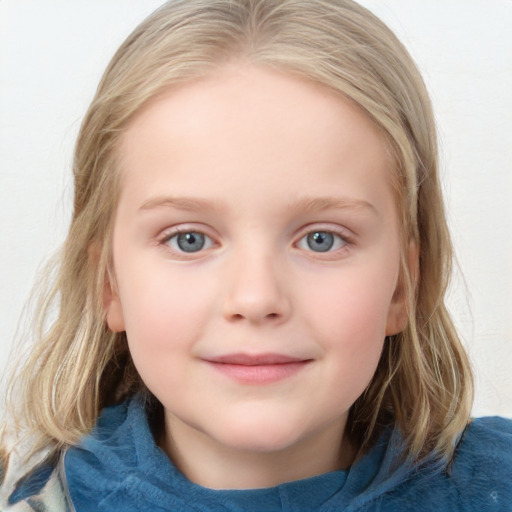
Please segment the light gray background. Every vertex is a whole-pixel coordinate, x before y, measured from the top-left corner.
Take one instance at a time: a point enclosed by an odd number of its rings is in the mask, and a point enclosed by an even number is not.
[[[477,380],[475,415],[499,414],[512,417],[512,4],[508,0],[363,0],[363,4],[369,7],[394,29],[418,62],[432,95],[439,125],[443,176],[450,220],[459,261],[465,281],[458,272],[450,293],[450,305],[475,367]],[[135,25],[162,2],[153,0],[0,0],[0,373],[5,368],[21,310],[27,298],[38,267],[62,243],[70,216],[71,190],[70,167],[73,145],[80,122],[103,70],[114,51]]]

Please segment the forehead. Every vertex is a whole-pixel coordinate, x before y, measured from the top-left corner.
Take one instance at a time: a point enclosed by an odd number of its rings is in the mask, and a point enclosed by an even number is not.
[[[345,185],[352,194],[368,194],[368,190],[360,191],[357,187],[378,189],[387,182],[391,162],[385,141],[379,130],[366,114],[351,101],[323,86],[280,72],[248,65],[227,65],[213,74],[189,83],[171,87],[150,101],[134,118],[122,138],[120,149],[123,188],[128,185],[139,193],[149,195],[169,186],[169,180],[184,194],[198,193],[207,195],[211,192],[231,188],[240,191],[245,188],[254,193],[261,192],[271,196],[273,190],[287,190],[296,195],[306,188],[308,195],[325,195],[342,174],[345,178]]]

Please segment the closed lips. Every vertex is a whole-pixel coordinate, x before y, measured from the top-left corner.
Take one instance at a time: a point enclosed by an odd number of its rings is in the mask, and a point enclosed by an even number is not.
[[[311,359],[306,359],[295,357],[278,354],[261,354],[257,355],[245,354],[231,354],[217,357],[209,358],[205,359],[211,363],[249,366],[266,365],[278,365],[311,361]]]
[[[254,385],[264,385],[274,383],[291,377],[307,366],[313,360],[288,356],[280,354],[261,354],[257,355],[241,354],[231,354],[204,360],[220,373],[232,380],[241,384]]]

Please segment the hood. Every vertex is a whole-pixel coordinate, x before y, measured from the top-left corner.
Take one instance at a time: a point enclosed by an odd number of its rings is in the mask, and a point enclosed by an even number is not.
[[[275,511],[292,510],[296,512],[305,511],[355,510],[384,493],[388,492],[402,482],[409,472],[405,467],[391,472],[392,462],[396,460],[398,441],[389,432],[384,435],[372,450],[346,471],[336,471],[311,478],[283,484],[271,488],[250,490],[212,490],[192,483],[177,469],[167,456],[155,443],[148,422],[143,402],[140,397],[135,397],[128,402],[104,409],[93,432],[82,440],[79,446],[69,449],[65,456],[65,472],[70,493],[77,512],[122,510],[126,512],[148,510],[156,512],[173,510],[208,511],[228,511],[233,512],[255,510]]]

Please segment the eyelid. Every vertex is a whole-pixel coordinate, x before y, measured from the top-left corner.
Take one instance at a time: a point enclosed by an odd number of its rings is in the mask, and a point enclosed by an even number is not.
[[[180,223],[175,225],[167,227],[161,230],[157,237],[160,242],[168,239],[175,235],[187,233],[192,232],[200,233],[213,239],[216,238],[211,229],[201,224],[189,223]]]
[[[317,232],[326,232],[334,234],[339,236],[348,243],[352,243],[355,239],[355,235],[348,229],[342,226],[334,226],[331,224],[316,223],[314,224],[310,224],[300,229],[297,236],[296,235],[296,240],[300,240],[305,236],[312,233]]]

